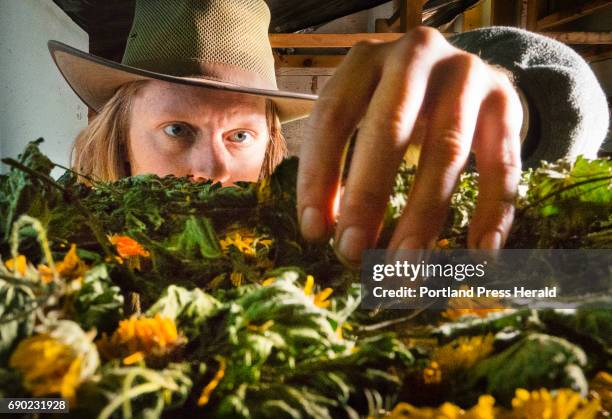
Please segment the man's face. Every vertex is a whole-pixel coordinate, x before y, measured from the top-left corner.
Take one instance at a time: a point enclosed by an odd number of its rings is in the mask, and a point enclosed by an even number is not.
[[[185,176],[193,175],[195,180],[211,179],[227,185],[239,181],[254,181],[258,178],[269,140],[269,135],[266,117],[266,103],[265,98],[209,89],[185,86],[159,81],[153,81],[147,83],[135,98],[131,114],[128,145],[131,175],[148,174]]]

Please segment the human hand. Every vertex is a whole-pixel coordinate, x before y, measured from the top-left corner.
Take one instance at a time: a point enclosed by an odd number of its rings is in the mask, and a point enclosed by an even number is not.
[[[514,216],[513,202],[521,171],[519,135],[523,116],[519,97],[507,76],[475,56],[454,47],[434,28],[419,27],[392,43],[361,43],[352,48],[345,60],[320,94],[307,126],[307,134],[302,146],[298,176],[298,212],[302,234],[309,241],[323,240],[329,237],[334,222],[333,205],[338,190],[343,151],[351,135],[359,125],[350,169],[340,202],[334,242],[338,255],[348,263],[359,263],[363,249],[375,248],[384,213],[400,163],[410,142],[422,142],[417,174],[404,211],[390,241],[389,250],[432,248],[444,223],[453,191],[471,151],[475,152],[479,181],[479,195],[475,212],[469,228],[468,243],[470,248],[493,249],[501,247],[507,238]]]

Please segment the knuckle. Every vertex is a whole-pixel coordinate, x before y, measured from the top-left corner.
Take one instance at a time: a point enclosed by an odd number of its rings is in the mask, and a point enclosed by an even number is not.
[[[465,140],[465,135],[460,130],[450,128],[442,131],[432,145],[431,159],[439,166],[454,167],[463,166],[469,152],[469,146]]]
[[[388,147],[390,147],[391,152],[400,152],[403,148],[408,140],[408,135],[406,131],[406,125],[401,115],[389,116],[385,115],[381,115],[367,121],[360,129],[360,139],[367,139],[378,142],[384,141]]]
[[[335,183],[323,177],[319,168],[310,166],[300,165],[299,174],[297,184],[299,206],[316,206],[320,205],[326,193],[333,190],[335,187]]]
[[[350,50],[347,58],[356,58],[354,57],[363,58],[369,58],[378,45],[378,43],[366,40],[361,40],[354,45]]]
[[[410,33],[403,39],[412,44],[418,44],[422,45],[429,46],[435,45],[441,42],[446,42],[444,37],[440,33],[439,31],[433,28],[425,26],[420,26],[408,32]]]
[[[510,160],[505,162],[499,170],[503,178],[508,180],[514,184],[519,180],[522,174],[522,167],[521,163],[520,158]],[[515,189],[513,188],[507,188],[510,189]]]
[[[441,45],[446,42],[445,38],[435,29],[428,27],[419,27],[414,29],[396,41],[395,46],[403,56],[417,56],[423,54],[429,54]]]
[[[386,205],[386,201],[381,193],[363,188],[357,188],[359,189],[346,190],[341,202],[341,216],[346,220],[349,218],[357,218],[367,220],[374,216],[380,211],[381,207]]]
[[[505,88],[499,87],[494,89],[489,93],[488,100],[491,105],[503,111],[507,109],[511,103],[511,99],[509,93]]]
[[[442,70],[449,70],[460,74],[469,75],[477,77],[482,74],[485,67],[484,63],[478,56],[469,53],[461,52],[446,59],[441,62]]]
[[[306,129],[309,134],[321,134],[322,130],[329,129],[332,127],[337,126],[339,122],[343,121],[342,117],[346,112],[340,98],[327,95],[323,95],[319,97],[318,102],[311,115],[308,119],[305,125]]]

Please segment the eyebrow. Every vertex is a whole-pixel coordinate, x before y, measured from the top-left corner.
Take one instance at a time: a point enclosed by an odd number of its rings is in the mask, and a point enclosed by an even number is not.
[[[192,119],[193,113],[181,104],[175,102],[165,105],[150,107],[149,110],[154,111],[156,115],[158,115],[172,119],[187,120]],[[228,121],[235,120],[239,120],[258,121],[259,119],[255,106],[247,105],[236,104],[234,105],[227,106],[228,109],[222,113],[222,117]],[[245,110],[248,112],[243,112]]]

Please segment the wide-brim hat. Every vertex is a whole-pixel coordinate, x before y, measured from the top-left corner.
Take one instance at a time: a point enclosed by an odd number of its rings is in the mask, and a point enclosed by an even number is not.
[[[98,112],[123,84],[143,80],[159,80],[191,86],[235,92],[268,98],[275,103],[282,124],[308,116],[317,97],[312,95],[277,90],[274,61],[268,34],[270,19],[270,10],[263,0],[137,0],[134,20],[121,64],[79,50],[57,41],[49,41],[48,46],[53,59],[65,79],[78,96],[92,109]]]

